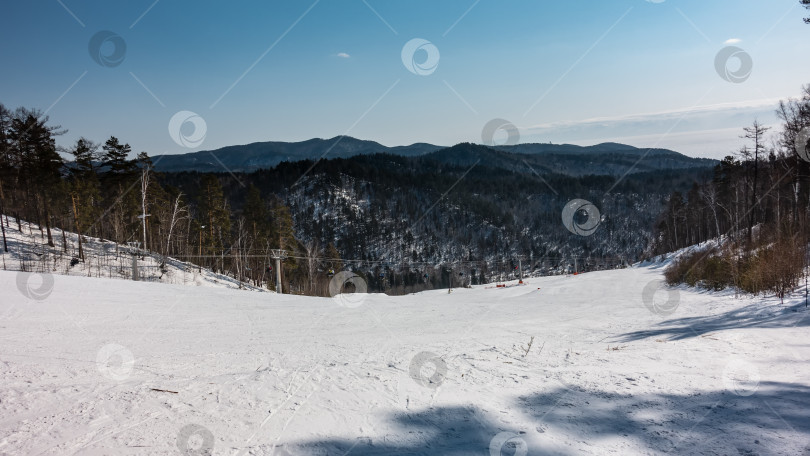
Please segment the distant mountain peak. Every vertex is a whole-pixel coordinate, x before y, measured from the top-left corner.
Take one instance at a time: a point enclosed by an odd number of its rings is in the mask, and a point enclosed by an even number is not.
[[[595,147],[607,147],[621,149],[638,149],[637,147],[625,144],[612,142],[603,142],[605,143],[600,143],[594,146]]]

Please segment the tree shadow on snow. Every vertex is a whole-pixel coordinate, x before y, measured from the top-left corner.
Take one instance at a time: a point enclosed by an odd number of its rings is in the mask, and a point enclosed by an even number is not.
[[[594,390],[560,390],[522,398],[520,402],[533,418],[540,421],[550,436],[565,430],[568,443],[586,442],[598,454],[599,439],[615,442],[615,438],[633,442],[637,451],[678,454],[738,454],[743,455],[810,454],[810,388],[795,384],[764,382],[742,391],[745,397],[724,389],[709,392],[680,394],[672,393],[636,395]],[[547,454],[543,450],[534,454]]]
[[[524,434],[497,419],[499,412],[486,412],[474,407],[439,407],[412,414],[393,414],[390,418],[398,429],[381,440],[362,439],[352,440],[339,438],[305,442],[277,451],[276,455],[349,455],[354,456],[409,455],[435,456],[442,455],[499,455],[490,451],[491,440],[502,432],[512,432],[525,446],[516,445],[514,438],[501,447],[500,455],[597,454],[608,451],[599,444],[609,441],[613,451],[682,454],[728,454],[741,455],[810,454],[810,387],[781,383],[761,383],[747,396],[740,396],[724,389],[704,393],[631,395],[609,391],[558,388],[545,392],[517,398],[513,405],[526,429]]]
[[[399,431],[386,437],[381,441],[362,438],[355,440],[336,439],[306,442],[275,453],[278,455],[346,455],[355,456],[410,455],[446,455],[450,456],[473,455],[490,455],[489,448],[491,439],[500,432],[497,426],[489,420],[484,412],[474,407],[439,407],[416,413],[393,413],[389,419],[395,423]]]
[[[805,327],[810,326],[810,310],[805,308],[804,298],[788,302],[784,305],[767,305],[760,303],[753,303],[741,308],[714,315],[669,319],[661,322],[651,329],[630,332],[618,336],[612,341],[617,342],[626,342],[639,340],[647,338],[667,338],[671,340],[679,340],[702,336],[712,332],[731,329],[752,328],[776,328]]]

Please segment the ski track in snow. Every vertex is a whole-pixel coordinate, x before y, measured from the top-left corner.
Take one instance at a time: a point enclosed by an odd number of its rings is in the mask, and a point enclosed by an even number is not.
[[[527,286],[439,290],[398,297],[370,294],[359,308],[341,307],[337,300],[54,274],[53,292],[44,300],[31,300],[17,289],[18,272],[0,272],[3,295],[0,310],[0,455],[112,454],[178,455],[178,433],[190,423],[204,427],[214,437],[213,455],[325,455],[656,454],[810,455],[810,348],[806,334],[810,319],[800,295],[785,302],[679,288],[678,308],[669,316],[652,313],[642,301],[642,289],[662,276],[660,264],[578,275],[527,279]],[[411,363],[422,351],[439,355],[447,374],[421,383],[411,377]],[[428,363],[420,372],[426,379],[442,369]]]

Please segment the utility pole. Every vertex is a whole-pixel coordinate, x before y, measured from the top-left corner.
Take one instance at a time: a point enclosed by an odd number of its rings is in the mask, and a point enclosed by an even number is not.
[[[148,249],[147,248],[147,238],[146,227],[147,219],[151,214],[146,214],[147,206],[147,191],[149,183],[149,166],[142,168],[142,176],[141,180],[142,192],[142,214],[138,218],[142,219],[143,235],[143,240],[144,250]]]
[[[275,259],[276,267],[276,290],[278,294],[282,294],[283,292],[282,284],[281,263],[282,260],[288,258],[288,253],[286,250],[278,249],[271,249],[271,258]]]

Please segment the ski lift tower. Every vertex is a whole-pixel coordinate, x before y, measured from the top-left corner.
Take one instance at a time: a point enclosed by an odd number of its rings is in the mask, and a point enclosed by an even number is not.
[[[127,244],[130,249],[130,253],[132,257],[131,267],[132,273],[132,281],[138,281],[139,279],[138,262],[138,258],[140,242],[138,241],[128,241]]]
[[[271,249],[271,258],[275,260],[276,266],[276,290],[278,294],[282,294],[282,286],[281,265],[281,261],[288,257],[288,253],[286,250],[278,249]]]

